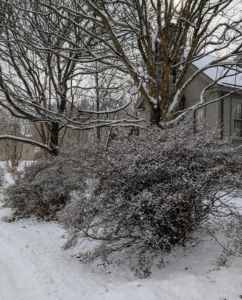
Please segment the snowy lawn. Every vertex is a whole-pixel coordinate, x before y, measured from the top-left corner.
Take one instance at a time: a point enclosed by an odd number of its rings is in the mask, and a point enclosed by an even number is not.
[[[81,246],[67,251],[61,251],[61,247],[65,241],[65,232],[54,222],[37,221],[36,218],[24,219],[11,223],[3,222],[2,217],[11,215],[10,209],[0,207],[0,300],[87,300],[97,299],[124,300],[128,299],[137,300],[175,300],[179,299],[186,300],[238,300],[242,298],[242,258],[230,258],[231,266],[227,268],[216,266],[217,255],[221,250],[218,245],[208,241],[201,247],[186,255],[181,252],[173,252],[170,256],[165,258],[166,267],[161,269],[153,268],[151,276],[147,279],[136,279],[133,274],[126,265],[104,265],[96,262],[88,265],[82,264],[78,255],[81,250]],[[6,181],[11,182],[8,174]],[[240,202],[241,198],[236,200]]]

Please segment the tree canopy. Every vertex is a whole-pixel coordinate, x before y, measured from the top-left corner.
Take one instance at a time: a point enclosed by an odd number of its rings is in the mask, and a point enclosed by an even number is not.
[[[139,120],[133,116],[126,118],[110,118],[109,115],[119,112],[140,96],[149,108],[151,122],[157,125],[174,119],[185,90],[199,74],[207,69],[222,66],[237,72],[235,58],[242,54],[241,6],[237,0],[201,0],[197,1],[189,0],[117,0],[113,1],[93,0],[70,1],[62,0],[34,0],[24,1],[8,0],[0,2],[1,9],[0,24],[0,54],[1,66],[0,79],[1,105],[10,111],[14,116],[27,119],[39,124],[43,144],[49,144],[53,152],[58,148],[58,134],[63,127],[80,130],[108,126],[138,124]],[[217,57],[185,80],[189,65],[209,54]],[[103,101],[110,101],[117,104],[107,108],[107,105],[90,105],[90,94],[84,97],[84,91],[91,90],[98,96],[100,87],[102,89]],[[44,130],[50,131],[50,140],[46,140]],[[224,72],[217,81],[228,74]],[[99,87],[101,81],[107,83]],[[200,106],[204,102],[201,96]],[[85,106],[81,106],[85,97]],[[102,80],[97,81],[97,74]]]

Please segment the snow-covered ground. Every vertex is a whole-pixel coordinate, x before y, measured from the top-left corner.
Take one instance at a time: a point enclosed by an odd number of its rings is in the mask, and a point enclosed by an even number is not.
[[[124,300],[128,299],[135,300],[231,300],[242,299],[242,258],[231,258],[232,266],[218,268],[216,264],[216,254],[220,251],[219,246],[209,241],[185,257],[183,253],[175,252],[165,259],[167,267],[161,269],[153,268],[151,276],[147,279],[135,279],[133,273],[125,266],[108,265],[101,266],[96,263],[85,265],[79,261],[78,254],[80,250],[78,247],[67,251],[61,251],[61,247],[65,241],[65,232],[54,222],[48,222],[38,221],[34,218],[20,220],[16,222],[8,223],[3,221],[2,217],[11,215],[11,209],[0,207],[0,300],[88,300],[97,299]]]

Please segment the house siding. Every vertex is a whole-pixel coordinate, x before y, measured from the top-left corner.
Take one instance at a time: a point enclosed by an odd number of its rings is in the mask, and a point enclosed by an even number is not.
[[[231,97],[227,97],[225,98],[224,99],[224,107],[223,112],[224,110],[223,119],[223,124],[224,136],[230,136],[232,132],[231,129],[231,125],[232,119],[231,121],[232,113],[232,101]],[[221,107],[221,102],[220,105]]]
[[[212,127],[216,127],[219,124],[224,124],[221,133],[221,138],[229,137],[234,135],[234,106],[237,101],[242,102],[242,92],[238,91],[236,94],[234,93],[226,97],[232,90],[230,86],[216,84],[213,86],[204,93],[205,102],[208,103],[213,100],[220,99],[210,104],[205,105],[201,109],[202,111],[197,110],[194,115],[198,117],[206,118],[210,123]],[[193,106],[199,102],[202,91],[212,83],[212,81],[209,77],[202,73],[197,76],[185,90],[184,92],[185,100],[184,105],[184,109],[186,109]],[[193,66],[190,66],[184,78],[184,82],[190,79],[193,74],[197,71],[197,68]],[[144,102],[143,107],[143,111],[139,112],[141,117],[145,119],[149,119],[149,114],[147,105]],[[233,141],[233,146],[237,146],[242,145],[242,137],[235,137]],[[238,152],[242,153],[242,149]],[[224,98],[222,98],[224,94]]]
[[[202,73],[201,75],[197,76],[192,82],[186,89],[184,93],[184,94],[186,98],[185,104],[185,108],[189,108],[190,107],[194,104],[198,102],[201,99],[199,98],[202,91],[209,83],[209,79],[207,79],[205,75],[204,77]],[[194,74],[196,70],[191,68],[189,68],[184,78],[184,82],[185,82]]]
[[[204,108],[205,112],[204,115],[206,119],[210,122],[211,126],[216,126],[221,119],[221,108],[220,101],[215,101],[217,102],[214,102],[205,106]],[[206,103],[208,103],[213,100],[215,100],[219,98],[218,93],[215,91],[208,91],[205,96],[206,98]]]

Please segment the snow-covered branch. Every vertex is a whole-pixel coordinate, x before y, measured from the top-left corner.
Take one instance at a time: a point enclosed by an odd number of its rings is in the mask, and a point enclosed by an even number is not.
[[[38,142],[30,139],[24,138],[19,137],[10,135],[0,135],[0,140],[13,140],[15,141],[24,143],[32,145],[40,148],[44,150],[50,152],[48,153],[52,153],[52,149],[48,146]]]

